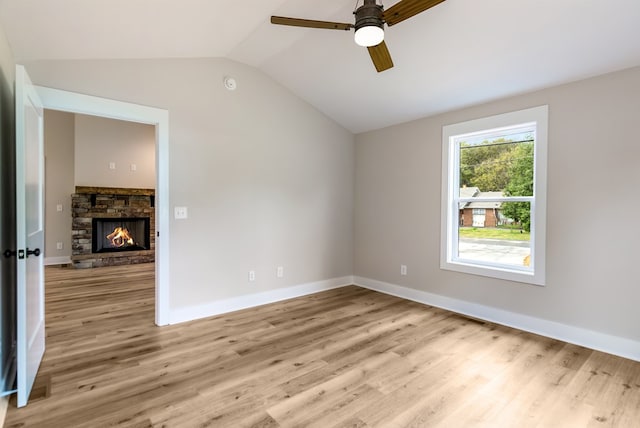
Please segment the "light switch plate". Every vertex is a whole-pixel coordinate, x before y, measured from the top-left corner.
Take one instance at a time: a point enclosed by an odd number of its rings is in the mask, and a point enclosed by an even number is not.
[[[188,217],[188,212],[187,207],[176,207],[178,206],[174,207],[174,218],[177,219],[187,219]]]

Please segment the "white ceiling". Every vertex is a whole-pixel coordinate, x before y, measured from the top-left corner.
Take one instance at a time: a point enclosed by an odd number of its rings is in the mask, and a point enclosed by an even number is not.
[[[640,0],[449,0],[419,15],[386,30],[385,38],[395,64],[393,69],[380,73],[376,72],[365,48],[358,47],[348,32],[276,26],[269,23],[270,14],[342,22],[353,22],[354,0],[109,0],[0,0],[0,22],[5,31],[16,60],[203,57],[225,57],[257,67],[350,130],[357,133],[507,96],[625,68],[640,65]],[[387,8],[398,2],[391,0],[382,2]]]

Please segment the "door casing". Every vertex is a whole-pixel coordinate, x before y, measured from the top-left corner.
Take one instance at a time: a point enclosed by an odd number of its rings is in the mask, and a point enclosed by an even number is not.
[[[169,230],[170,224],[168,163],[169,139],[169,114],[167,110],[76,93],[57,89],[36,86],[35,87],[45,109],[96,116],[145,124],[154,125],[156,132],[156,247],[155,284],[155,324],[160,326],[169,324],[170,317],[169,290],[169,241],[170,235]]]

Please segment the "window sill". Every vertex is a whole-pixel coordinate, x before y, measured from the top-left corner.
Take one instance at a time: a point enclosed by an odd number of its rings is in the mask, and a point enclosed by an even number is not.
[[[514,268],[491,266],[487,266],[479,265],[475,263],[459,261],[446,261],[441,263],[441,269],[446,270],[469,274],[505,280],[523,283],[540,286],[545,286],[544,276],[539,274],[537,275],[533,271]]]

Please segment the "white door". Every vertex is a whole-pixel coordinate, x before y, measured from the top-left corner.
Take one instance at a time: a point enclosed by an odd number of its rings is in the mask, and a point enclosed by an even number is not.
[[[475,227],[484,227],[485,225],[485,209],[473,209],[473,215],[472,226]]]
[[[26,406],[45,348],[44,301],[44,265],[42,252],[44,248],[44,190],[43,113],[42,104],[23,66],[16,66],[16,184],[17,278],[17,407]]]

